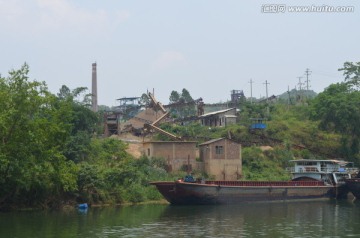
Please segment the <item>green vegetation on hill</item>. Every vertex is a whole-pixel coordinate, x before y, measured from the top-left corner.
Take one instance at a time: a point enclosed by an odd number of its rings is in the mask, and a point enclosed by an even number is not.
[[[278,96],[278,99],[285,102],[292,104],[296,104],[296,102],[302,101],[315,98],[318,95],[312,90],[301,90],[291,89],[293,90],[284,93]]]

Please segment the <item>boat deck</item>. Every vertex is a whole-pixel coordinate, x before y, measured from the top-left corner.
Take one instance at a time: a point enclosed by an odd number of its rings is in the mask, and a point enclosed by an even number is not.
[[[208,185],[227,186],[242,187],[247,186],[251,187],[262,186],[272,186],[277,187],[284,186],[289,186],[293,187],[294,186],[325,186],[325,183],[322,181],[205,181],[205,184]]]

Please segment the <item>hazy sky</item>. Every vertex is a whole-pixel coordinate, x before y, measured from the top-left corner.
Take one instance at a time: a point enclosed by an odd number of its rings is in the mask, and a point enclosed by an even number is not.
[[[39,81],[45,81],[52,92],[56,94],[63,84],[72,89],[83,86],[91,89],[91,64],[97,61],[98,81],[98,104],[112,106],[117,105],[117,98],[139,96],[143,93],[154,88],[156,96],[162,103],[167,104],[171,90],[181,91],[185,87],[194,98],[202,97],[205,103],[223,102],[230,99],[230,90],[244,90],[245,96],[250,97],[250,78],[253,82],[253,97],[261,97],[266,95],[265,80],[269,82],[268,89],[269,95],[277,95],[295,87],[299,82],[297,77],[303,76],[307,67],[311,70],[310,81],[311,89],[319,93],[332,83],[343,81],[342,73],[337,70],[346,61],[360,62],[360,1],[305,1],[278,1],[202,0],[65,0],[0,0],[0,72],[3,77],[8,75],[9,69],[18,69],[26,61],[30,67],[30,77]],[[289,6],[324,6],[354,6],[354,11],[350,13],[320,12],[290,12]],[[262,13],[263,7],[273,3],[286,5],[285,11],[278,13]]]

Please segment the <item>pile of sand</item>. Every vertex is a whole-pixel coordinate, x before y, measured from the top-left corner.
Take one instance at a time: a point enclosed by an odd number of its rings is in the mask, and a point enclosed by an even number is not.
[[[133,157],[138,158],[143,154],[143,137],[141,137],[135,136],[130,133],[124,133],[122,134],[118,135],[120,136],[113,135],[110,137],[115,138],[121,140],[127,143],[128,144],[128,148],[126,151],[133,156]]]

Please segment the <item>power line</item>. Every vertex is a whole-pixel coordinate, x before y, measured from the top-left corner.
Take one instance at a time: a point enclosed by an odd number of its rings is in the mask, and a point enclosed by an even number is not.
[[[338,78],[341,76],[337,75],[331,73],[316,71],[314,72],[313,70],[312,73],[313,74],[319,75],[332,78]]]

